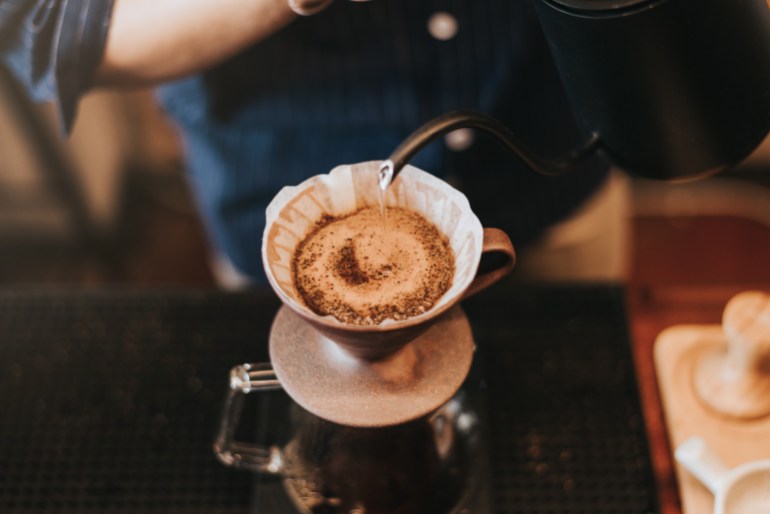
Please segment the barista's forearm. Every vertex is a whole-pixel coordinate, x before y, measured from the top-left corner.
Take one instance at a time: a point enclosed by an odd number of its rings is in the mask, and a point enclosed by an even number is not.
[[[250,45],[263,39],[284,26],[294,17],[285,0],[116,0],[102,64],[97,73],[96,81],[97,85],[150,85],[201,71],[231,56]]]

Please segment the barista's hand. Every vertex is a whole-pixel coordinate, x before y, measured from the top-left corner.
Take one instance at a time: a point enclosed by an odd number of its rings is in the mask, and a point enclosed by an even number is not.
[[[312,15],[317,13],[329,6],[333,0],[288,0],[289,7],[296,13],[299,15],[306,16]]]

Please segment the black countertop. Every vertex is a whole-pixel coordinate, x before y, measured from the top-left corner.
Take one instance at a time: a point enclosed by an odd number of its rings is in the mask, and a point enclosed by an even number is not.
[[[265,512],[258,490],[267,479],[223,466],[213,457],[212,444],[233,364],[266,361],[268,330],[279,305],[272,292],[152,291],[21,290],[0,292],[0,513],[232,513]],[[653,479],[631,357],[622,288],[611,286],[497,286],[464,303],[478,348],[466,387],[482,397],[486,442],[484,511],[503,513],[618,513],[641,514],[657,512]],[[252,432],[269,438],[282,423],[247,417],[242,422],[257,427]]]

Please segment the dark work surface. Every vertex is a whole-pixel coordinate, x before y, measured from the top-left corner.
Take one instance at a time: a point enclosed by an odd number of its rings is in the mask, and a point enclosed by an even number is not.
[[[228,370],[236,363],[266,361],[269,327],[279,304],[272,293],[164,292],[0,291],[0,513],[252,513],[263,501],[258,493],[260,479],[249,473],[226,468],[215,459],[211,447],[227,385]],[[488,436],[485,488],[489,512],[533,514],[657,513],[652,475],[629,348],[622,290],[611,286],[560,287],[498,286],[465,303],[479,350],[466,387],[483,396],[484,428]],[[279,419],[270,428],[284,425]]]

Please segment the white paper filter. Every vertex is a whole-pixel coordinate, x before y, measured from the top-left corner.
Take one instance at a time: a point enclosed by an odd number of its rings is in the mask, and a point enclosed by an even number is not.
[[[268,206],[266,213],[266,225],[262,248],[263,263],[270,283],[283,300],[291,301],[311,316],[317,316],[304,306],[292,282],[291,273],[291,260],[297,246],[314,227],[323,214],[337,216],[351,213],[363,207],[378,205],[377,192],[377,173],[381,163],[374,161],[357,164],[337,166],[328,174],[314,176],[297,186],[283,188]],[[386,205],[403,207],[420,213],[448,237],[455,257],[456,268],[452,286],[432,309],[417,317],[429,317],[432,311],[457,299],[473,280],[481,255],[483,239],[483,229],[464,195],[433,175],[411,166],[406,166],[397,176],[387,193]],[[382,324],[395,323],[388,319]]]

